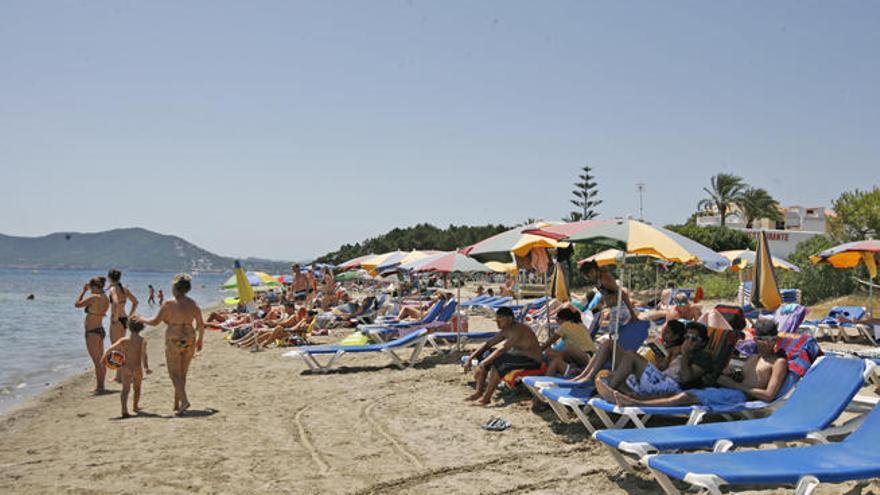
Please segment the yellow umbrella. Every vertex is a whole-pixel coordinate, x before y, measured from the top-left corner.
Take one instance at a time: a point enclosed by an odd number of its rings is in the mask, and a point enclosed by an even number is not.
[[[360,267],[368,271],[373,276],[377,275],[376,268],[379,266],[384,264],[388,260],[393,257],[399,257],[401,258],[407,254],[402,251],[397,250],[394,251],[376,255],[368,259],[361,262]]]
[[[602,266],[615,265],[621,257],[622,251],[617,249],[607,249],[584,259],[578,262],[580,264],[587,261],[595,261],[601,268]],[[625,258],[634,258],[640,256],[646,256],[658,259],[664,259],[654,254],[645,254],[643,255],[626,255]]]
[[[755,264],[755,272],[752,284],[751,302],[754,307],[759,308],[764,308],[772,312],[783,303],[780,295],[768,243],[766,236],[766,232],[762,230],[758,240],[758,246]]]
[[[484,264],[495,272],[502,273],[507,273],[515,276],[517,273],[517,267],[515,263],[504,263],[497,261],[489,261]]]
[[[236,260],[234,265],[235,269],[234,268],[237,284],[238,294],[239,294],[238,298],[241,303],[247,303],[253,301],[255,297],[253,289],[247,277],[243,268],[238,260]]]
[[[718,253],[731,261],[731,265],[729,269],[732,272],[737,272],[753,266],[756,260],[756,254],[754,251],[742,249],[744,250],[731,250]],[[778,269],[788,270],[800,272],[800,268],[796,265],[781,258],[773,256],[772,259],[773,268]]]
[[[550,292],[551,296],[561,302],[566,302],[570,300],[570,298],[565,278],[565,274],[560,262],[556,262],[554,272],[551,281]]]

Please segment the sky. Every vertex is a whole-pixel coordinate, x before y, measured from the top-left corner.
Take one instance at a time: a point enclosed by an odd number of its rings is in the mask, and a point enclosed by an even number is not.
[[[572,183],[583,165],[592,167],[598,183],[601,217],[639,215],[637,184],[644,183],[644,218],[658,224],[682,223],[695,209],[712,175],[722,172],[740,175],[751,185],[765,188],[783,205],[826,206],[843,191],[879,185],[880,167],[880,2],[643,2],[403,1],[117,2],[8,0],[0,3],[0,166],[5,180],[0,200],[0,234],[37,236],[59,231],[91,232],[133,225],[180,236],[217,254],[303,260],[404,225],[518,223],[530,218],[559,219],[569,214]]]

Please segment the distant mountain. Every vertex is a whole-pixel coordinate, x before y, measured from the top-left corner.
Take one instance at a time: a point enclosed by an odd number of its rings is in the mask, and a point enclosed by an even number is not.
[[[223,272],[232,270],[234,259],[214,254],[176,236],[161,234],[140,228],[127,228],[94,233],[61,232],[39,237],[17,237],[0,234],[0,267],[9,268],[54,269],[84,269],[105,270],[112,268],[133,271],[189,272]],[[273,273],[288,273],[290,262],[249,258],[241,261],[248,270],[261,270]]]

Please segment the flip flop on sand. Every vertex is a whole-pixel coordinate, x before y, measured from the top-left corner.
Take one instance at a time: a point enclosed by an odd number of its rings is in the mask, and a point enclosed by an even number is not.
[[[488,431],[503,431],[507,429],[511,426],[510,422],[501,418],[492,417],[489,421],[482,425],[481,424],[481,428]]]

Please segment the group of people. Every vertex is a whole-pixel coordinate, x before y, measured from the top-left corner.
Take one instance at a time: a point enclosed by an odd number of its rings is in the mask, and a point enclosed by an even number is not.
[[[559,327],[541,344],[533,329],[517,321],[511,308],[501,307],[496,313],[497,335],[470,354],[464,364],[465,372],[475,366],[475,390],[467,399],[488,406],[503,376],[514,370],[537,370],[545,367],[548,376],[570,375],[573,370],[582,370],[571,379],[576,382],[594,382],[599,396],[618,405],[661,406],[727,404],[753,399],[770,401],[779,393],[787,373],[787,358],[777,352],[778,329],[775,320],[759,319],[755,326],[756,351],[738,367],[719,370],[707,350],[709,335],[706,325],[699,322],[700,308],[683,292],[666,294],[671,297],[651,311],[638,313],[627,291],[621,289],[611,274],[592,263],[581,265],[581,272],[594,283],[602,302],[591,306],[594,294],[590,293],[581,301],[551,304],[549,317],[555,317]],[[592,341],[590,328],[609,329],[618,324],[623,325],[635,318],[656,320],[665,319],[660,338],[664,348],[650,360],[642,354],[621,348],[614,339],[608,339],[598,346]],[[559,339],[566,345],[560,350],[552,348]]]
[[[127,404],[130,390],[134,388],[133,411],[140,411],[141,386],[144,373],[150,374],[145,340],[140,334],[144,327],[165,324],[165,348],[166,366],[174,388],[174,400],[173,411],[180,416],[191,406],[186,393],[186,380],[190,364],[196,352],[202,350],[205,327],[200,307],[187,295],[191,289],[191,276],[184,274],[176,275],[172,282],[172,299],[163,303],[154,318],[145,318],[136,313],[139,301],[129,288],[121,283],[122,272],[114,269],[109,271],[107,277],[94,277],[85,284],[75,302],[75,307],[83,309],[85,313],[84,323],[86,346],[94,366],[96,381],[95,394],[105,393],[106,370],[108,366],[116,367],[115,381],[121,384],[122,417],[130,416]],[[109,333],[111,344],[105,351],[104,344],[107,333],[104,327],[104,318],[109,314]],[[114,358],[117,353],[122,358]]]

